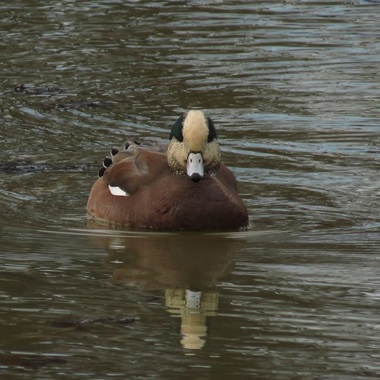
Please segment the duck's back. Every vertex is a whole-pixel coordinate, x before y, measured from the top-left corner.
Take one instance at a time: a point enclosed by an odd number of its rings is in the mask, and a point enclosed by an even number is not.
[[[237,192],[236,180],[233,174],[223,163],[214,176],[206,176],[197,182],[192,181],[188,176],[176,174],[169,168],[163,149],[134,146],[133,148],[122,151],[113,157],[113,164],[108,167],[103,176],[97,180],[91,190],[87,205],[87,209],[90,216],[120,225],[136,228],[148,228],[164,230],[225,230],[236,229],[247,226],[248,222],[247,210]],[[111,193],[112,189],[120,189],[119,196]]]

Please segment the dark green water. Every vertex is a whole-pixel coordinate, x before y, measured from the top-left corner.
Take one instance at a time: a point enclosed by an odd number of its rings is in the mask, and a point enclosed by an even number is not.
[[[380,114],[380,30],[378,1],[164,1],[0,1],[0,216],[0,376],[9,379],[110,379],[378,379],[380,375],[380,224],[379,220]],[[111,147],[131,137],[167,139],[171,125],[184,110],[201,107],[214,119],[222,145],[224,162],[236,173],[241,194],[249,209],[250,227],[247,231],[213,234],[160,233],[106,230],[87,222],[85,209],[88,193],[103,159]]]

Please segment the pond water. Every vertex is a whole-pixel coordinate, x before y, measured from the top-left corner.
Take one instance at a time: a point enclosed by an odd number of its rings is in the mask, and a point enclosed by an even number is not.
[[[0,3],[0,65],[1,69],[0,150],[0,273],[0,375],[8,379],[101,379],[105,378],[152,379],[378,379],[380,375],[380,177],[380,107],[380,44],[379,1],[137,1],[17,0]],[[171,125],[182,112],[191,108],[204,109],[214,120],[222,146],[224,162],[234,171],[251,220],[248,230],[222,233],[168,233],[110,230],[87,219],[85,209],[88,193],[106,153],[129,137],[167,139]]]

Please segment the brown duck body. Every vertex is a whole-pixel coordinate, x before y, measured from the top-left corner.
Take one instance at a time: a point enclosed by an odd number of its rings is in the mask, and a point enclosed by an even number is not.
[[[87,210],[90,216],[119,225],[135,228],[146,228],[162,230],[234,230],[248,226],[248,216],[246,207],[237,193],[237,182],[232,172],[222,163],[213,175],[206,175],[200,180],[195,182],[186,175],[182,174],[177,174],[169,167],[166,153],[166,146],[145,146],[133,144],[112,157],[112,164],[106,168],[104,175],[97,180],[91,190],[88,201]],[[127,195],[112,195],[109,186],[121,189]]]

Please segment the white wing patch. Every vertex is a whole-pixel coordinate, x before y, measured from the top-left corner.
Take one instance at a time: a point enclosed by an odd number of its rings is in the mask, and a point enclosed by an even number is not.
[[[112,195],[117,196],[128,196],[130,195],[119,187],[117,186],[112,186],[108,185],[108,187]]]

